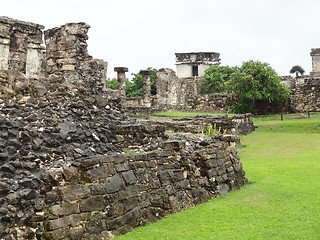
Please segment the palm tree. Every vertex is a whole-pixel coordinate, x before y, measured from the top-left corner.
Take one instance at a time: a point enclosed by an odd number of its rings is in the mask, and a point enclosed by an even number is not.
[[[292,67],[290,71],[291,74],[294,74],[295,72],[296,76],[297,78],[299,73],[300,73],[300,75],[303,75],[305,71],[301,66],[297,65],[296,65]]]

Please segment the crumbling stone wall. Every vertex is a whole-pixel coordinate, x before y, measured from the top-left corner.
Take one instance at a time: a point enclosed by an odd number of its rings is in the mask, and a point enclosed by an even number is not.
[[[206,110],[227,111],[229,107],[237,103],[238,99],[237,95],[233,93],[232,94],[224,93],[215,93],[211,94],[199,95],[193,99],[191,99],[187,101],[188,107],[189,109],[198,110]]]
[[[294,112],[301,112],[316,111],[320,111],[320,78],[306,78],[303,84],[299,84],[296,88],[292,89],[291,93],[290,102],[290,109]]]
[[[201,79],[200,77],[184,78],[178,78],[175,72],[171,69],[167,68],[162,68],[157,73],[157,93],[158,103],[160,107],[165,108],[186,108],[188,99],[194,99],[198,94],[198,86]]]
[[[160,125],[147,125],[125,117],[118,91],[106,90],[103,85],[105,78],[106,62],[94,60],[88,55],[86,42],[88,25],[84,23],[66,25],[46,31],[48,78],[29,78],[19,71],[23,58],[16,62],[19,69],[5,69],[0,71],[1,86],[0,91],[0,238],[8,240],[20,239],[101,239],[124,233],[139,225],[159,219],[165,214],[178,211],[239,188],[247,183],[235,144],[239,139],[233,135],[197,138],[177,136],[170,139],[165,133],[165,127]]]
[[[46,46],[46,70],[49,77],[49,81],[54,82],[62,82],[70,84],[85,85],[93,89],[99,89],[100,91],[105,89],[105,83],[107,68],[107,63],[102,60],[94,59],[88,54],[86,41],[88,37],[87,33],[90,26],[84,23],[70,23],[60,27],[47,30],[44,35]]]
[[[0,69],[2,70],[15,69],[27,75],[27,77],[36,78],[46,77],[44,61],[44,56],[42,44],[42,31],[45,27],[41,25],[17,20],[6,17],[0,17]]]
[[[180,132],[187,132],[191,133],[200,134],[204,131],[209,129],[212,126],[216,125],[217,131],[220,127],[220,131],[222,134],[225,130],[227,134],[232,134],[237,135],[241,134],[245,135],[250,133],[255,130],[252,119],[252,114],[237,114],[235,115],[201,115],[194,117],[187,117],[180,119],[173,119],[173,121],[163,121],[145,120],[144,123],[151,123],[165,126],[167,131]]]

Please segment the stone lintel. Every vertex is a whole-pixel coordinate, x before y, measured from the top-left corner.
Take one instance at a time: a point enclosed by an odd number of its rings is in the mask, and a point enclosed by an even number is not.
[[[320,48],[312,48],[311,51],[310,55],[312,56],[319,55],[320,55]]]
[[[128,72],[128,68],[126,67],[114,67],[114,71],[120,73]]]
[[[139,73],[143,76],[149,76],[153,74],[153,71],[151,70],[141,70]]]

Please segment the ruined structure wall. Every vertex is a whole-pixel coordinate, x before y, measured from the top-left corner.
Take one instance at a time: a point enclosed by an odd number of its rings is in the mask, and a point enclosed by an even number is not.
[[[0,37],[0,69],[3,70],[7,70],[8,68],[9,50],[9,39]]]
[[[304,80],[304,83],[299,84],[296,88],[292,89],[291,93],[290,104],[290,109],[294,112],[301,112],[316,111],[320,111],[320,79],[318,78],[310,78]]]
[[[189,109],[198,110],[202,110],[207,111],[211,110],[220,111],[227,111],[229,107],[237,103],[238,99],[237,95],[235,94],[221,93],[215,93],[211,94],[199,95],[194,98],[187,101],[188,107]]]
[[[53,172],[47,172],[48,177],[45,182],[56,185],[56,188],[47,191],[48,201],[47,208],[53,215],[43,222],[47,232],[45,236],[49,239],[63,239],[68,237],[72,239],[80,236],[84,239],[97,239],[125,233],[138,226],[155,221],[169,213],[174,213],[203,202],[214,196],[223,195],[232,190],[236,190],[246,182],[239,157],[234,146],[228,144],[228,140],[232,144],[234,140],[225,138],[219,141],[212,142],[210,146],[204,149],[191,147],[187,148],[184,141],[168,141],[158,147],[162,150],[136,155],[114,155],[91,158]],[[78,182],[83,181],[83,186]]]
[[[210,69],[210,65],[204,64],[200,64],[198,67],[198,74],[199,72],[198,76],[203,77],[205,74],[205,69],[206,71],[209,67]]]
[[[184,78],[192,76],[192,66],[188,64],[178,64],[180,65],[176,65],[176,67],[179,79],[180,78]]]
[[[86,44],[88,25],[84,23],[73,23],[46,31],[48,78],[32,79],[19,71],[28,66],[24,60],[28,53],[25,37],[40,44],[38,30],[31,30],[35,25],[25,25],[18,22],[14,41],[10,42],[9,48],[13,56],[7,68],[16,64],[17,69],[0,70],[0,239],[12,240],[29,239],[83,239],[87,240],[103,239],[127,232],[133,228],[151,221],[156,221],[166,214],[176,212],[239,188],[247,183],[235,144],[240,139],[233,135],[220,135],[213,138],[205,136],[198,138],[177,135],[170,138],[166,135],[164,125],[145,124],[126,118],[118,90],[104,90],[106,67],[105,61],[92,59],[88,53]]]
[[[17,65],[12,65],[12,67],[10,62],[17,62],[18,61],[27,77],[36,78],[41,78],[46,76],[44,64],[45,59],[43,51],[42,42],[42,31],[44,27],[41,25],[17,20],[5,17],[0,17],[0,69],[5,70],[12,68],[16,68]],[[17,36],[22,35],[20,34],[25,34],[25,39],[21,39],[16,42]],[[25,44],[26,48],[27,49],[23,50],[22,45]]]
[[[187,132],[195,134],[202,134],[202,132],[208,129],[212,126],[216,125],[216,129],[220,129],[221,133],[225,132],[228,134],[238,135],[241,134],[245,135],[250,133],[255,130],[252,119],[252,114],[239,114],[235,115],[204,115],[193,117],[187,117],[180,119],[172,121],[159,121],[145,120],[144,122],[149,124],[151,123],[159,125],[165,126],[167,131],[180,132]]]

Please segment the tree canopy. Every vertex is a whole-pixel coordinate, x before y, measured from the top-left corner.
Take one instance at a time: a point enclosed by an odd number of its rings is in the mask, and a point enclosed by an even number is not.
[[[244,63],[239,67],[224,67],[212,66],[205,71],[205,75],[200,88],[202,93],[227,92],[233,92],[237,94],[239,98],[238,104],[231,107],[231,110],[236,113],[243,113],[247,112],[258,113],[265,113],[270,110],[271,107],[275,105],[279,105],[289,98],[289,89],[280,83],[281,78],[269,64],[251,60]]]
[[[116,78],[110,79],[109,77],[106,81],[106,88],[116,90],[118,85],[118,81]]]
[[[301,66],[297,65],[296,65],[292,67],[290,71],[291,74],[294,74],[295,72],[297,78],[298,76],[298,74],[303,75],[305,71]]]
[[[133,81],[126,80],[126,96],[129,97],[134,97],[143,96],[143,88],[142,75],[139,73],[135,73],[137,74],[131,74],[134,76],[132,80]],[[152,95],[156,95],[157,89],[156,91],[157,86],[156,88],[157,79],[156,74],[158,71],[159,70],[155,69],[149,67],[148,70],[152,70],[153,72],[154,73],[150,76],[151,86],[151,93]]]
[[[129,97],[138,97],[143,95],[143,87],[142,76],[139,72],[135,74],[131,74],[134,76],[132,80],[131,81],[127,79],[126,80],[126,96]],[[156,91],[157,87],[156,82],[157,84],[157,79],[156,74],[158,71],[157,69],[149,68],[147,69],[153,71],[153,73],[150,77],[151,85],[151,93],[152,95],[156,95]],[[106,81],[106,87],[110,89],[116,90],[118,85],[118,82],[116,78],[111,79],[109,77]]]

